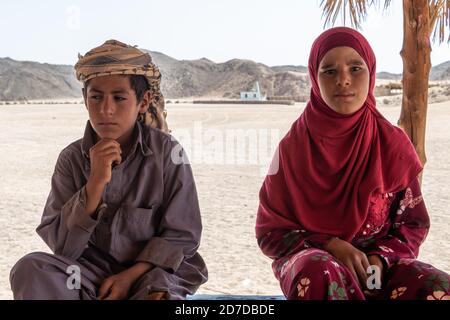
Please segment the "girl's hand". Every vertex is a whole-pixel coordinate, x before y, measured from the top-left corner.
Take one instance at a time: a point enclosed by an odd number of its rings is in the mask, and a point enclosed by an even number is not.
[[[371,266],[376,266],[378,267],[380,272],[376,275],[380,277],[375,281],[377,282],[381,284],[382,284],[384,271],[384,266],[380,256],[376,255],[371,255],[367,257]],[[372,289],[368,289],[364,291],[364,294],[368,297],[373,297],[377,295],[379,293],[376,288]]]
[[[324,249],[334,256],[337,259],[346,266],[353,276],[355,280],[359,282],[359,286],[364,291],[367,287],[367,283],[368,275],[366,271],[370,264],[368,259],[364,252],[360,251],[347,241],[336,238],[332,238],[324,247]]]

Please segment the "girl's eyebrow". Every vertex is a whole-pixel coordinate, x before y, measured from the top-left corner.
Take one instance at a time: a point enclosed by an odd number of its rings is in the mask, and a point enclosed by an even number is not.
[[[334,66],[334,64],[330,63],[327,64],[320,67],[323,69],[327,69]]]
[[[364,62],[358,59],[354,59],[347,62],[347,65],[351,65],[353,66],[355,65],[360,66],[364,66]],[[327,69],[335,66],[334,65],[333,63],[328,63],[320,67],[322,69]]]
[[[349,65],[354,65],[363,66],[364,64],[364,62],[358,59],[355,59],[348,62]]]

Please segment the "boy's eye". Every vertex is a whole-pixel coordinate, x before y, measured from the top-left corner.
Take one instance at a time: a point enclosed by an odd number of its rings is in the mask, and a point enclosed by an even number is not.
[[[127,100],[123,97],[117,96],[113,97],[116,99],[114,100],[121,101]]]
[[[91,99],[96,100],[100,100],[101,98],[102,97],[98,95],[94,95],[90,97]]]

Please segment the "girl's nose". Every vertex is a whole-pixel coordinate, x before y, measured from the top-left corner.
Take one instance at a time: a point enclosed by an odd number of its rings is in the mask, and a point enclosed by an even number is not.
[[[351,83],[351,78],[349,73],[345,71],[341,72],[340,72],[337,77],[337,85],[340,86],[349,86]]]

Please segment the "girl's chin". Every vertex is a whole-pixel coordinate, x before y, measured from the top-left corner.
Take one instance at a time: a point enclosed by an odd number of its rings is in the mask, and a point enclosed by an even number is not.
[[[363,106],[355,107],[354,107],[346,105],[340,105],[338,106],[333,106],[332,109],[337,112],[341,114],[351,114],[357,112]]]

